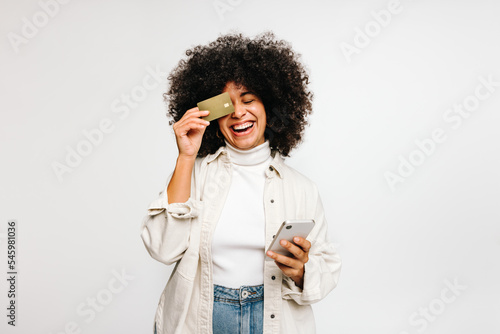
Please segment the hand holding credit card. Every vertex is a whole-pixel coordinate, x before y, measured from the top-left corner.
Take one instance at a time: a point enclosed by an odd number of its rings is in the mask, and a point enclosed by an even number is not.
[[[234,112],[234,107],[231,100],[230,95],[226,92],[213,97],[197,103],[199,110],[207,110],[211,113],[207,116],[201,118],[205,120],[210,121],[225,116]]]

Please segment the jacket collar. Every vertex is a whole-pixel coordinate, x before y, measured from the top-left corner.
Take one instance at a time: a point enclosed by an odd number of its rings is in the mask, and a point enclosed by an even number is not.
[[[272,150],[271,155],[274,157],[270,164],[269,169],[265,172],[268,177],[272,176],[271,172],[272,173],[276,173],[280,178],[283,178],[285,166],[283,157],[279,153],[277,150]],[[229,164],[232,161],[230,161],[226,146],[221,146],[215,153],[207,155],[206,160],[207,165],[211,163],[217,159],[221,159],[225,163]]]

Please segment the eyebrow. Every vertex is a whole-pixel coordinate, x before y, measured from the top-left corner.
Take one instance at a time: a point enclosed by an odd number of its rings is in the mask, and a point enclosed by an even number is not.
[[[240,97],[242,97],[249,94],[253,95],[257,96],[256,95],[255,93],[250,91],[247,91],[242,93],[241,92]]]

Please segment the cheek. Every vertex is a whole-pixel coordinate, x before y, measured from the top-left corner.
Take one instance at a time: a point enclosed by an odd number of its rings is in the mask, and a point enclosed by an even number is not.
[[[260,105],[256,111],[256,116],[258,116],[259,121],[265,124],[267,120],[267,115],[265,109],[263,105]]]
[[[220,129],[222,130],[226,128],[225,126],[225,122],[224,118],[220,118],[217,120],[219,128]]]
[[[229,115],[226,115],[217,119],[217,123],[218,121],[219,126],[226,126],[229,119],[230,119],[231,115],[232,114],[227,114]]]
[[[262,124],[266,125],[267,121],[267,119],[265,111],[262,111],[262,113],[260,117],[259,116],[259,120]]]

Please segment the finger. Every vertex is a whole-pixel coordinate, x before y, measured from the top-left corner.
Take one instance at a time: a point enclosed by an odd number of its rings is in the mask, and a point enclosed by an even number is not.
[[[294,239],[293,240],[296,245],[300,246],[304,252],[309,252],[310,249],[312,245],[311,244],[307,239],[300,237],[294,237]]]
[[[202,119],[201,118],[196,116],[199,112],[194,113],[190,116],[184,117],[174,124],[174,131],[177,129],[181,129],[185,127],[185,126],[189,126],[193,124],[192,122],[198,122],[198,124],[203,124],[207,126],[211,123],[207,121]]]
[[[210,112],[207,110],[199,110],[198,106],[193,108],[189,109],[183,116],[182,118],[187,117],[185,118],[194,117],[200,118],[199,117],[207,116]]]
[[[199,110],[199,108],[198,107],[194,107],[189,109],[185,112],[184,116],[185,115],[188,115],[193,113],[194,112],[200,111]]]
[[[275,262],[278,267],[283,273],[285,275],[289,277],[292,277],[301,276],[302,272],[302,270],[301,269],[297,269],[286,266],[280,263],[275,261]]]
[[[301,261],[301,262],[306,263],[308,260],[308,253],[304,252],[302,248],[292,243],[285,240],[280,240],[280,245],[282,246],[290,252],[293,256]]]
[[[210,122],[202,119],[200,118],[192,118],[185,122],[186,126],[193,127],[197,127],[195,126],[201,125],[204,127],[210,125]]]
[[[179,123],[174,124],[174,132],[179,135],[184,135],[188,133],[191,129],[203,129],[210,125],[210,122],[203,120],[199,118],[192,118],[190,119],[177,122]]]
[[[193,118],[182,119],[173,125],[175,126],[173,127],[174,131],[179,130],[187,131],[186,130],[186,128],[197,127],[200,125],[208,126],[210,123],[207,121],[200,118],[195,117]]]
[[[302,269],[304,265],[303,262],[297,259],[293,258],[280,254],[271,251],[267,252],[268,256],[275,260],[275,262],[277,262],[282,264],[288,267],[296,269]]]

